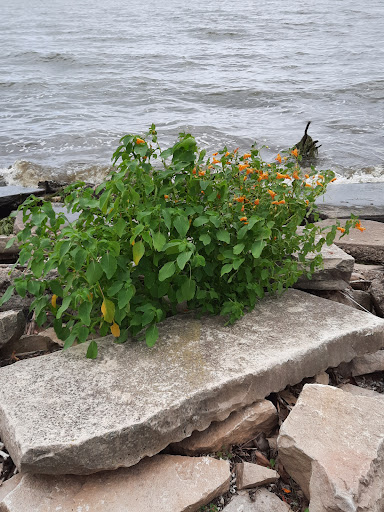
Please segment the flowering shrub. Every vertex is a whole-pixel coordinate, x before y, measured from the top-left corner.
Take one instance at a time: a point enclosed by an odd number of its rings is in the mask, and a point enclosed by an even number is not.
[[[92,332],[102,336],[111,332],[118,342],[125,342],[130,334],[135,336],[142,332],[149,347],[154,344],[158,336],[157,323],[175,312],[178,305],[204,313],[225,315],[231,324],[268,292],[274,294],[294,284],[303,271],[309,275],[323,262],[319,252],[323,244],[333,242],[337,229],[348,232],[354,221],[349,219],[344,227],[334,225],[325,236],[319,236],[321,229],[308,221],[316,199],[335,178],[331,170],[319,174],[313,169],[305,175],[300,168],[300,156],[295,148],[269,164],[263,161],[256,146],[244,155],[226,148],[209,157],[198,149],[195,139],[190,134],[181,134],[173,147],[161,152],[154,125],[146,137],[125,135],[113,156],[114,170],[106,181],[94,190],[79,182],[67,188],[65,203],[71,211],[80,213],[77,221],[64,227],[65,214],[56,214],[51,204],[32,197],[22,205],[25,228],[17,236],[21,249],[18,263],[27,266],[31,273],[21,279],[15,279],[14,287],[22,297],[27,291],[36,297],[32,305],[38,325],[45,323],[47,311],[53,314],[55,331],[68,348],[76,341],[85,342]],[[93,340],[88,347],[88,357],[96,357],[97,345]],[[10,286],[1,302],[7,300],[14,291]],[[307,263],[306,256],[311,251],[319,253]]]

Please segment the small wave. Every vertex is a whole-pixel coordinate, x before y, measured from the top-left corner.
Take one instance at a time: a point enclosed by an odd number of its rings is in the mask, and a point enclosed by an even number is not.
[[[49,62],[53,61],[56,62],[64,62],[73,63],[77,60],[72,55],[63,53],[55,52],[43,53],[35,51],[27,51],[21,52],[13,55],[9,54],[8,57],[27,59],[30,61]]]
[[[98,184],[105,180],[112,167],[109,165],[105,165],[85,163],[70,163],[58,168],[40,165],[36,163],[24,160],[17,160],[14,164],[7,169],[0,169],[0,174],[7,185],[20,185],[26,187],[38,187],[38,182],[52,180],[65,183],[72,183],[78,181],[84,181],[89,183]]]

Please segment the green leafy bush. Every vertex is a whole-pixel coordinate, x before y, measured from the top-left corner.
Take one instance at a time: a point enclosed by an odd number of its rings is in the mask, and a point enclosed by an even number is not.
[[[38,324],[44,324],[48,311],[54,316],[54,329],[68,348],[76,341],[84,343],[92,332],[102,336],[112,332],[118,342],[125,342],[129,335],[137,336],[142,330],[148,346],[153,346],[158,336],[157,323],[177,311],[178,305],[204,313],[225,315],[231,323],[250,310],[265,293],[280,293],[295,282],[303,272],[312,273],[321,263],[320,253],[307,264],[306,257],[310,251],[319,252],[324,243],[332,243],[338,228],[335,224],[326,236],[318,238],[319,228],[308,222],[316,197],[324,193],[328,183],[334,179],[334,172],[328,171],[320,175],[313,169],[305,176],[299,166],[300,157],[295,150],[271,164],[263,161],[256,146],[245,156],[225,148],[207,159],[205,150],[200,151],[192,135],[181,133],[176,145],[162,152],[158,144],[156,129],[152,126],[145,140],[135,135],[125,135],[113,157],[115,168],[107,180],[94,190],[79,182],[67,188],[65,202],[70,211],[80,214],[76,222],[64,226],[65,216],[54,211],[50,203],[31,196],[21,207],[26,228],[17,235],[21,248],[18,264],[26,266],[30,272],[25,278],[15,279],[14,287],[22,297],[28,292],[36,297],[32,305]],[[93,340],[88,347],[88,357],[97,357],[97,345]],[[3,302],[14,292],[11,286],[4,295]],[[352,225],[352,220],[347,222],[346,230]]]

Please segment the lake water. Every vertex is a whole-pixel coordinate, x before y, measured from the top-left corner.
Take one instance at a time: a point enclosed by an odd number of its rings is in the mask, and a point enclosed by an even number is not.
[[[341,175],[354,181],[384,181],[384,1],[328,0],[308,1],[274,0],[260,1],[196,0],[189,2],[170,0],[148,0],[144,2],[87,0],[0,0],[0,171],[9,183],[35,184],[39,179],[84,177],[87,181],[100,181],[120,137],[126,133],[144,133],[153,122],[157,125],[164,147],[171,145],[180,131],[190,131],[202,146],[215,151],[224,145],[246,149],[255,141],[260,145],[267,144],[271,150],[264,150],[265,158],[273,159],[277,151],[295,144],[302,137],[307,119],[312,121],[309,133],[322,144],[319,153],[319,168],[333,168]]]

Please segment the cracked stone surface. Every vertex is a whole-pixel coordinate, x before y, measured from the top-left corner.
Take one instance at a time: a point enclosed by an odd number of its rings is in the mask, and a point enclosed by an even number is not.
[[[316,384],[306,384],[295,406],[281,427],[278,442],[279,457],[285,469],[300,486],[310,502],[310,512],[382,512],[384,508],[384,402],[375,397],[356,395],[338,388]]]
[[[95,360],[85,359],[87,344],[37,358],[25,360],[0,369],[0,435],[20,472],[55,474],[87,474],[108,469],[132,466],[147,456],[153,456],[173,442],[177,442],[191,435],[194,430],[204,431],[213,421],[223,421],[231,413],[284,388],[362,354],[375,351],[384,346],[384,320],[367,313],[295,290],[289,290],[278,298],[266,298],[233,326],[224,327],[224,319],[213,317],[194,318],[187,315],[170,318],[159,326],[160,338],[151,350],[143,343],[114,344],[111,337],[99,341],[99,357]]]
[[[229,489],[230,475],[229,462],[206,457],[193,458],[167,455],[159,455],[141,461],[137,466],[85,476],[62,475],[58,476],[46,475],[24,475],[21,479],[18,475],[10,480],[5,495],[0,503],[0,512],[145,512],[194,512],[199,510],[201,506],[206,504]]]

